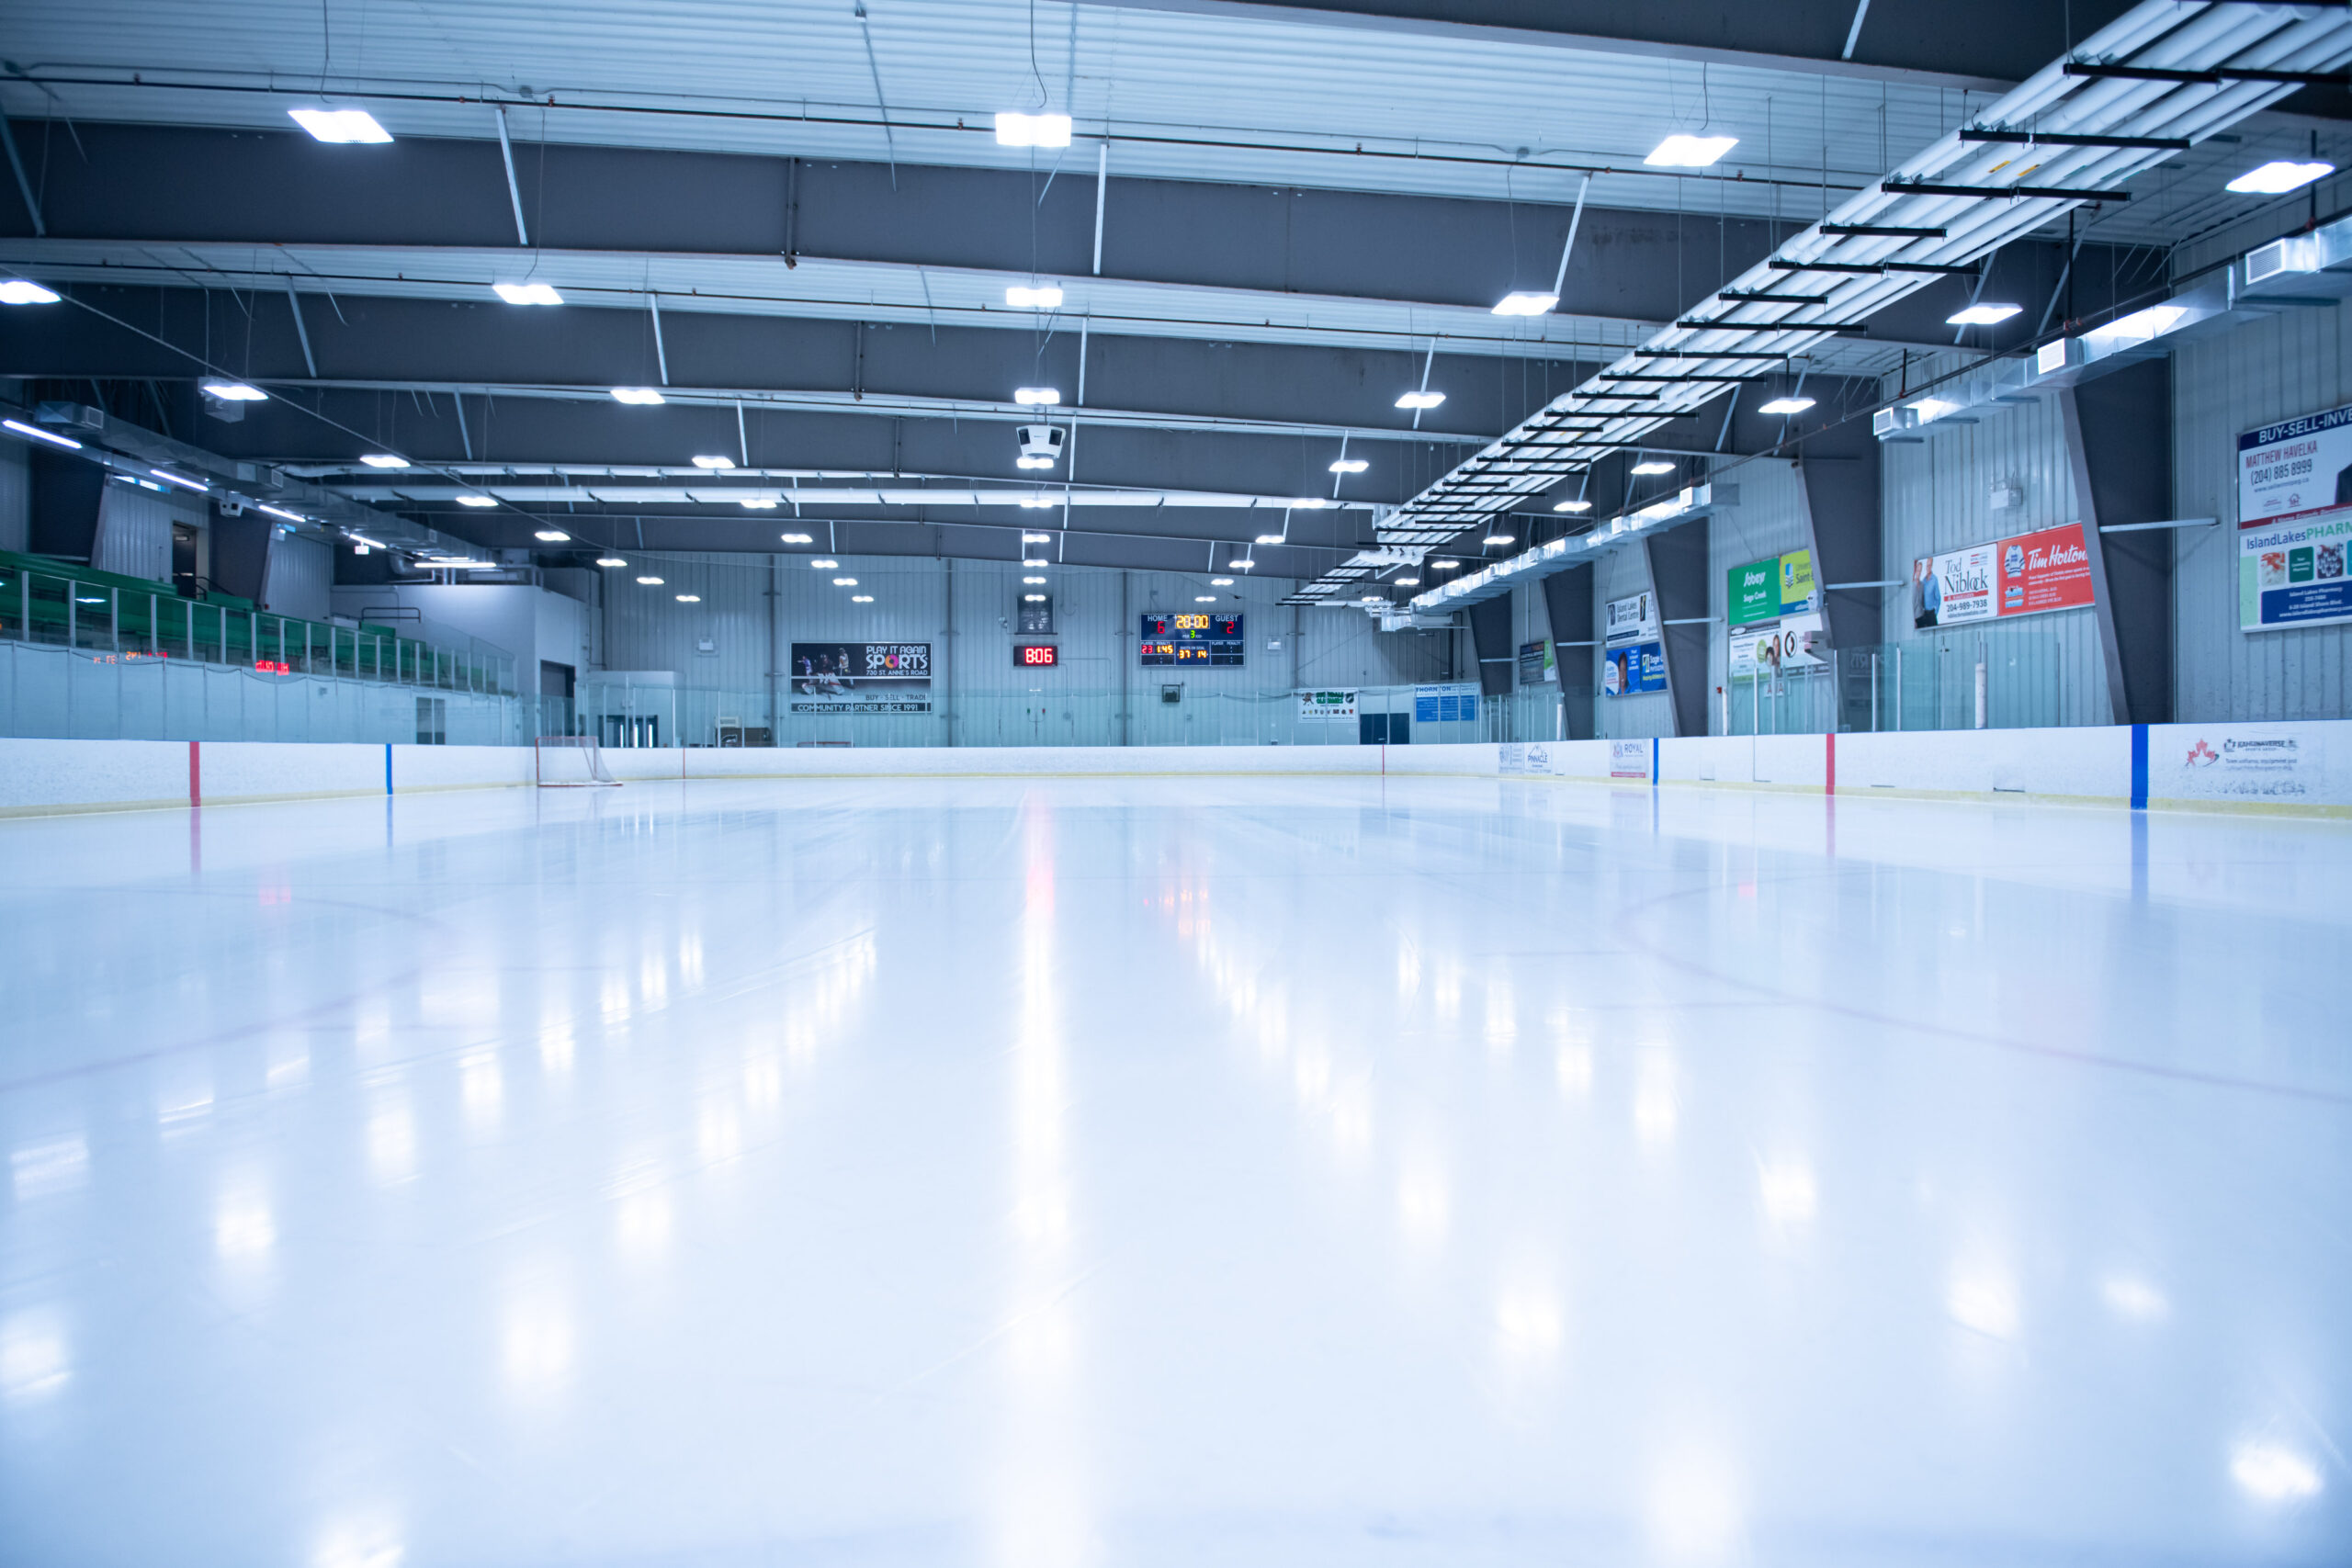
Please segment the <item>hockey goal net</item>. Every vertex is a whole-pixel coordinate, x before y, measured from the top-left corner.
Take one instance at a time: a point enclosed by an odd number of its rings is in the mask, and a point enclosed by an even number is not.
[[[603,762],[597,739],[589,736],[542,736],[536,740],[535,780],[540,787],[574,787],[618,785]]]

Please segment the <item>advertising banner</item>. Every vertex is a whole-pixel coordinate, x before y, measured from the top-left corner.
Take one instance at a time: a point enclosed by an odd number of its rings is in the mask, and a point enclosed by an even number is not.
[[[2271,518],[2241,523],[2238,530],[2241,629],[2248,632],[2352,621],[2352,578],[2346,575],[2346,549],[2352,546],[2352,507],[2331,508],[2285,520]]]
[[[1912,583],[1915,628],[1928,629],[1996,618],[2089,606],[2094,599],[2087,545],[2081,525],[2066,525],[1915,560]]]
[[[1340,691],[1303,691],[1297,694],[1298,705],[1297,720],[1303,723],[1342,723],[1352,725],[1356,722],[1358,708],[1358,692],[1353,690]]]
[[[1448,683],[1417,685],[1414,689],[1414,723],[1419,724],[1446,722],[1475,721],[1478,716],[1479,688],[1476,682],[1452,682]]]
[[[1654,749],[1652,739],[1611,740],[1611,778],[1615,779],[1649,779]]]
[[[1551,644],[1547,638],[1519,645],[1517,652],[1519,684],[1523,687],[1555,681],[1556,673]]]
[[[1610,601],[1606,608],[1604,642],[1611,644],[1625,641],[1655,640],[1662,634],[1654,593],[1644,592],[1630,597]]]
[[[2150,795],[2168,798],[2245,799],[2290,802],[2319,797],[2324,779],[2324,739],[2320,726],[2293,728],[2272,725],[2235,731],[2221,726],[2201,729],[2187,726],[2171,727],[2190,736],[2186,745],[2176,741],[2171,758],[2150,757]]]
[[[1650,642],[1606,650],[1601,675],[1602,691],[1606,695],[1617,697],[1667,689],[1666,669],[1661,642]]]
[[[1817,608],[1817,593],[1809,550],[1797,550],[1734,568],[1727,575],[1727,624],[1736,626],[1810,612]]]
[[[795,643],[790,646],[791,711],[797,713],[926,713],[931,711],[931,646],[925,643]]]
[[[2243,528],[2261,520],[2278,520],[2352,503],[2352,404],[2243,433],[2238,437],[2239,523]]]
[[[1731,633],[1728,641],[1728,675],[1734,680],[1767,678],[1785,671],[1817,668],[1826,663],[1826,639],[1820,615],[1790,617],[1773,627]]]

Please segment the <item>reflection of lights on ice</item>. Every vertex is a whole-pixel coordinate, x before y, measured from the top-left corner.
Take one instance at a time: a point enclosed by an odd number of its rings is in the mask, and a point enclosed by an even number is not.
[[[220,1258],[232,1260],[252,1258],[266,1254],[274,1244],[276,1235],[273,1218],[266,1203],[258,1196],[240,1194],[223,1197],[215,1212],[215,1246]]]
[[[392,1184],[405,1179],[413,1173],[416,1147],[413,1120],[404,1104],[381,1107],[369,1118],[366,1132],[370,1168],[379,1183]]]
[[[1555,1070],[1558,1083],[1564,1098],[1573,1101],[1580,1101],[1589,1096],[1592,1086],[1593,1073],[1592,1051],[1589,1046],[1578,1043],[1568,1043],[1559,1046],[1555,1059]]]
[[[1329,1089],[1331,1076],[1331,1067],[1327,1050],[1318,1044],[1309,1044],[1302,1047],[1294,1066],[1295,1087],[1301,1101],[1311,1107],[1320,1103]]]
[[[0,1329],[0,1396],[14,1402],[36,1399],[56,1392],[67,1382],[70,1367],[63,1333],[47,1314],[28,1313],[12,1317]]]
[[[562,1314],[543,1307],[516,1308],[508,1317],[503,1342],[504,1370],[510,1383],[526,1392],[543,1392],[562,1383],[570,1370],[573,1348],[571,1325]]]
[[[1764,1163],[1758,1170],[1759,1199],[1766,1216],[1776,1224],[1786,1225],[1807,1222],[1814,1217],[1816,1206],[1816,1190],[1813,1173],[1804,1162],[1793,1158]]]
[[[1674,1561],[1708,1562],[1729,1556],[1741,1532],[1743,1505],[1736,1479],[1719,1457],[1708,1452],[1690,1450],[1671,1454],[1654,1471],[1645,1502],[1649,1531],[1659,1556]]]
[[[626,1198],[618,1204],[616,1216],[616,1243],[624,1256],[639,1261],[657,1257],[666,1249],[672,1228],[672,1210],[666,1199],[659,1193],[643,1192]]]
[[[2231,1474],[2241,1488],[2258,1500],[2274,1503],[2298,1501],[2317,1495],[2323,1484],[2320,1473],[2309,1461],[2284,1447],[2267,1443],[2241,1443],[2232,1455]]]
[[[1372,1136],[1372,1111],[1369,1093],[1362,1084],[1348,1084],[1334,1093],[1330,1110],[1333,1136],[1341,1153],[1359,1156],[1369,1149]]]
[[[1654,1060],[1643,1063],[1638,1078],[1634,1111],[1634,1127],[1643,1145],[1652,1147],[1661,1146],[1674,1139],[1678,1120],[1678,1109],[1671,1066],[1662,1061]]]
[[[70,1190],[79,1187],[86,1175],[88,1154],[85,1140],[78,1135],[22,1146],[11,1154],[14,1192],[18,1200]]]
[[[312,1555],[313,1568],[398,1568],[404,1556],[404,1548],[392,1532],[380,1527],[345,1525],[330,1530],[322,1539]]]
[[[744,1097],[748,1107],[758,1111],[773,1111],[780,1103],[783,1085],[782,1066],[773,1054],[761,1054],[746,1058],[743,1068]]]
[[[2143,1322],[2157,1321],[2168,1315],[2170,1303],[2160,1292],[2142,1280],[2128,1276],[2109,1276],[2102,1282],[2101,1294],[2108,1306],[2119,1315]]]
[[[1432,1242],[1442,1237],[1448,1219],[1448,1198],[1443,1178],[1434,1168],[1423,1164],[1408,1168],[1400,1179],[1398,1200],[1400,1220],[1408,1235],[1415,1241]]]
[[[465,1059],[460,1066],[461,1100],[469,1120],[485,1124],[495,1120],[503,1105],[503,1076],[495,1055],[483,1052]]]
[[[1947,1296],[1947,1310],[1953,1320],[1967,1328],[1999,1339],[2015,1336],[2020,1317],[2015,1290],[2007,1279],[1991,1273],[1960,1274],[1951,1280]]]
[[[568,1027],[550,1030],[541,1035],[539,1045],[541,1070],[551,1077],[560,1077],[570,1073],[575,1061],[576,1048],[574,1037]]]
[[[1498,1303],[1496,1325],[1500,1347],[1507,1355],[1528,1359],[1547,1359],[1557,1352],[1563,1337],[1563,1320],[1559,1304],[1546,1292],[1528,1287],[1505,1292]]]

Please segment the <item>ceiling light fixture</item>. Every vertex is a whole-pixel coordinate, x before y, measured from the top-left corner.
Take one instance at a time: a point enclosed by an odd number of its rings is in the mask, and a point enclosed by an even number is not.
[[[2292,191],[2335,172],[2335,164],[2324,162],[2273,161],[2259,166],[2228,182],[2224,189],[2236,194],[2272,195]]]
[[[656,389],[641,387],[616,387],[610,389],[610,396],[622,403],[639,406],[662,406],[666,400],[662,393]]]
[[[360,462],[368,467],[379,469],[403,469],[411,466],[406,458],[389,453],[365,454],[359,458]]]
[[[1634,475],[1654,476],[1674,472],[1674,466],[1671,462],[1652,459],[1635,463],[1631,470]]]
[[[833,580],[833,585],[838,586],[854,587],[858,585],[858,580],[853,577],[837,577]]]
[[[1385,595],[1369,593],[1362,596],[1361,602],[1366,604],[1377,604],[1385,602]]]
[[[1068,114],[1006,111],[994,115],[995,140],[1001,145],[1015,147],[1067,148],[1070,144],[1072,123]]]
[[[1228,561],[1227,570],[1238,571],[1247,571],[1254,570],[1254,562],[1245,558],[1237,558]]]
[[[1284,543],[1284,536],[1280,534],[1262,534],[1256,536],[1255,543],[1261,545],[1278,545]]]
[[[621,558],[608,556],[598,558],[595,563],[599,568],[619,568],[626,567],[628,563]]]
[[[1025,603],[1043,603],[1046,601],[1047,595],[1040,593],[1029,593],[1023,596]]]
[[[1369,466],[1367,460],[1357,458],[1342,458],[1333,462],[1329,466],[1329,471],[1338,474],[1356,474],[1365,472]]]
[[[1322,510],[1332,503],[1321,497],[1306,497],[1294,500],[1286,503],[1295,508],[1307,510]]]
[[[1020,406],[1055,406],[1060,403],[1060,394],[1057,389],[1051,387],[1020,387],[1013,393],[1013,401]]]
[[[1946,319],[1948,324],[1962,326],[1993,325],[2007,320],[2020,313],[2023,307],[2011,303],[1972,304]]]
[[[545,283],[517,283],[497,282],[492,285],[494,292],[505,302],[520,306],[559,306],[564,303],[562,297],[552,286]]]
[[[1025,455],[1016,459],[1016,466],[1023,469],[1047,469],[1053,466],[1054,459],[1048,456],[1029,456]]]
[[[220,400],[255,402],[267,400],[267,393],[245,383],[220,381],[201,382],[201,390],[207,395]]]
[[[1452,570],[1459,569],[1464,563],[1454,560],[1438,560],[1430,563],[1433,570]]]
[[[198,492],[209,492],[210,487],[206,482],[192,479],[162,468],[151,468],[150,472],[156,478]]]
[[[735,466],[733,458],[721,455],[697,455],[689,459],[695,468],[707,470],[731,470]]]
[[[1231,578],[1220,577],[1211,579],[1211,587],[1229,587],[1234,585],[1235,580]]]
[[[1441,391],[1417,390],[1405,393],[1396,399],[1395,406],[1400,410],[1419,411],[1432,409],[1443,403],[1446,395]]]
[[[1052,535],[1040,533],[1023,532],[1021,541],[1023,545],[1051,543]]]
[[[1515,536],[1507,534],[1496,533],[1486,536],[1482,542],[1488,547],[1501,547],[1508,546],[1515,542]]]
[[[290,117],[317,141],[328,143],[390,143],[394,139],[366,111],[361,109],[293,108],[288,111]]]
[[[653,586],[662,585],[664,580],[659,576],[646,575],[641,575],[635,580],[641,585]]]
[[[1789,416],[1803,412],[1815,406],[1815,399],[1790,396],[1773,399],[1758,405],[1758,412],[1768,415]]]
[[[543,529],[535,532],[535,537],[543,542],[549,543],[568,542],[571,536],[566,532],[555,529]]]
[[[0,304],[16,305],[49,304],[57,302],[60,297],[56,292],[28,280],[12,279],[0,283]]]
[[[812,536],[805,533],[786,533],[780,536],[781,542],[788,544],[808,545],[813,543]]]
[[[775,498],[760,496],[739,497],[739,502],[743,508],[751,510],[770,510],[776,509],[779,503]]]
[[[677,602],[684,604],[696,604],[700,602],[700,595],[691,594],[680,594],[675,596]]]
[[[307,523],[308,519],[298,513],[265,503],[256,503],[257,510],[265,513],[277,517],[287,522],[298,525]]]
[[[1060,287],[1052,285],[1030,286],[1007,286],[1005,296],[1007,304],[1018,308],[1039,309],[1057,309],[1063,303],[1064,294]]]
[[[1571,499],[1554,503],[1553,511],[1559,513],[1583,513],[1590,510],[1593,503],[1588,500]]]
[[[0,426],[20,435],[39,440],[68,449],[82,450],[83,443],[11,420],[0,420]]]
[[[1701,136],[1675,133],[1665,138],[1643,161],[1649,167],[1711,167],[1737,144],[1738,138],[1724,136]]]
[[[1420,580],[1417,577],[1401,577],[1392,580],[1396,586],[1407,587],[1412,587],[1419,585]]]
[[[468,493],[462,494],[457,498],[458,504],[469,507],[483,509],[494,507],[499,503],[495,498],[488,495]]]
[[[1508,294],[1492,308],[1492,314],[1498,316],[1514,316],[1528,317],[1543,315],[1554,310],[1558,305],[1558,296],[1548,292],[1530,291],[1514,291]]]
[[[827,558],[816,558],[809,563],[813,570],[836,570],[838,566],[838,560]]]
[[[1022,581],[1027,585],[1043,585],[1048,581],[1045,576],[1023,576]]]
[[[1216,602],[1216,596],[1213,594],[1209,595],[1194,595],[1194,602],[1201,604],[1211,604]]]
[[[1021,563],[1024,570],[1044,570],[1050,564],[1046,561],[1042,559],[1030,559],[1024,558]]]
[[[853,603],[868,604],[874,603],[874,595],[857,594],[852,596]]]

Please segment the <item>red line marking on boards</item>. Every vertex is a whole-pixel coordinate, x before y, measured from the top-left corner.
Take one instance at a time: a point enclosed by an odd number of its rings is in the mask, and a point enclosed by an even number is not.
[[[191,740],[188,744],[188,783],[189,803],[192,807],[201,806],[200,742]]]
[[[1826,732],[1825,736],[1826,750],[1826,778],[1825,794],[1835,796],[1836,789],[1836,751],[1834,732]]]

